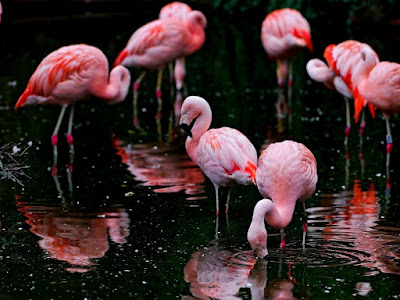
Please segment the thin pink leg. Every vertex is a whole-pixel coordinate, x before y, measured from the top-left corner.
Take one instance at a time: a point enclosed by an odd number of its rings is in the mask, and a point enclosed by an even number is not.
[[[61,111],[56,124],[55,128],[51,137],[51,142],[53,146],[53,167],[58,165],[57,164],[57,159],[58,153],[57,149],[58,139],[58,134],[62,120],[64,116],[67,106],[68,105],[63,105],[61,109]],[[55,168],[54,172],[57,173],[56,167]]]

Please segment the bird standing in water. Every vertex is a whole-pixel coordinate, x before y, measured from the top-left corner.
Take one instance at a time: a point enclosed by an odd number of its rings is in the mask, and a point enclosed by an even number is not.
[[[180,126],[188,135],[185,145],[188,155],[202,170],[214,185],[216,197],[216,213],[219,214],[219,197],[218,192],[220,186],[229,186],[229,190],[226,205],[226,213],[229,209],[230,187],[238,183],[245,185],[255,184],[255,177],[257,166],[257,153],[255,148],[245,135],[233,128],[225,127],[214,129],[209,129],[212,118],[212,111],[207,101],[201,97],[193,96],[189,96],[184,101],[181,110]]]
[[[184,3],[178,1],[174,1],[164,6],[160,11],[159,15],[159,19],[173,18],[182,19],[186,18],[192,10],[190,6]],[[185,57],[183,56],[175,59],[175,66],[174,71],[172,63],[169,63],[170,72],[170,76],[171,82],[175,79],[176,88],[179,92],[183,88],[184,80],[185,82],[186,74]]]
[[[389,120],[391,115],[400,112],[400,64],[397,63],[384,61],[376,63],[375,54],[372,50],[367,47],[363,47],[360,56],[362,60],[360,68],[357,89],[359,94],[369,103],[381,110],[385,118],[387,131],[386,139],[387,141],[387,157],[386,166],[389,167],[390,155],[393,144]]]
[[[310,26],[308,22],[299,11],[289,8],[285,8],[275,10],[267,15],[262,24],[261,37],[262,43],[271,60],[278,62],[276,70],[279,88],[279,93],[277,106],[278,116],[278,120],[286,116],[286,110],[288,110],[289,118],[289,126],[291,126],[292,87],[293,83],[293,67],[292,58],[297,55],[306,47],[312,52],[313,50]],[[288,76],[288,102],[287,106],[283,92],[283,88],[286,82]],[[289,59],[289,65],[287,62]]]
[[[158,106],[156,116],[157,128],[159,139],[161,136],[161,125],[162,95],[161,91],[162,73],[165,66],[180,57],[190,55],[201,48],[205,39],[205,29],[207,22],[206,18],[202,12],[194,10],[187,14],[186,18],[182,19],[170,18],[162,19],[158,19],[148,23],[135,31],[129,40],[126,46],[120,53],[114,62],[114,66],[121,65],[128,67],[138,67],[146,69],[158,69],[158,73],[156,91],[156,95]],[[139,85],[147,71],[143,71],[134,83],[133,87],[134,91],[133,107],[134,123],[135,127],[140,128],[137,112],[137,102]]]
[[[316,159],[310,150],[303,144],[287,140],[285,141],[271,144],[263,151],[259,158],[256,176],[257,187],[262,195],[265,199],[258,201],[254,209],[252,220],[247,235],[248,240],[252,248],[258,251],[258,255],[262,258],[268,254],[267,245],[267,232],[265,227],[264,218],[270,226],[281,230],[282,238],[281,247],[285,247],[285,240],[283,234],[283,229],[291,222],[296,202],[302,202],[305,210],[304,201],[314,193],[318,179]],[[303,246],[305,243],[305,233],[307,229],[307,222],[303,228]]]
[[[58,132],[67,107],[71,105],[67,136],[67,141],[73,154],[73,142],[72,131],[74,108],[76,102],[89,97],[91,95],[102,99],[109,104],[117,103],[123,101],[126,97],[129,90],[130,80],[130,73],[125,67],[121,66],[115,67],[109,74],[109,67],[107,58],[101,50],[95,47],[83,44],[62,47],[46,56],[39,65],[31,77],[25,90],[16,103],[15,110],[25,105],[42,104],[57,104],[62,106],[61,112],[51,138],[54,155],[54,165],[56,165],[57,155]]]
[[[345,141],[345,145],[347,145],[351,127],[349,99],[356,99],[354,103],[355,108],[355,118],[358,120],[361,108],[366,104],[365,100],[360,96],[356,89],[360,64],[362,61],[360,54],[362,47],[368,47],[375,55],[375,63],[379,62],[378,56],[369,45],[353,40],[348,40],[336,45],[332,44],[326,47],[324,53],[324,57],[329,65],[318,59],[313,59],[308,62],[306,68],[309,75],[313,80],[324,83],[328,88],[336,90],[344,96],[346,105],[346,118]],[[363,110],[360,128],[360,142],[365,128],[365,115]],[[370,112],[374,117],[374,109],[369,103]]]

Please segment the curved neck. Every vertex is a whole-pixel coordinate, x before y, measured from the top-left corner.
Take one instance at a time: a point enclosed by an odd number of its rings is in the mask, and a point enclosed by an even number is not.
[[[198,143],[198,142],[201,137],[209,128],[211,124],[212,118],[212,113],[210,108],[207,104],[207,106],[200,106],[200,113],[195,121],[191,131],[192,133],[192,140]]]
[[[358,80],[360,82],[360,86],[365,87],[363,86],[368,86],[367,80],[368,81],[369,74],[374,67],[375,67],[377,63],[376,56],[374,52],[367,48],[364,48],[361,52],[361,56],[362,60],[360,64],[360,67],[358,75],[359,75]]]
[[[129,90],[130,80],[130,73],[125,67],[121,66],[117,66],[111,71],[108,83],[100,86],[95,94],[97,96],[103,99],[107,100],[108,103],[115,103],[120,102],[124,100]]]
[[[264,222],[264,217],[268,224],[276,229],[281,229],[285,228],[289,224],[292,219],[293,214],[295,206],[296,201],[289,201],[285,207],[277,207],[275,203],[269,199],[264,199],[259,201],[256,205],[253,213],[253,217],[252,222],[260,224]]]
[[[191,33],[191,39],[190,44],[185,54],[185,55],[189,55],[196,51],[204,44],[205,38],[205,33],[204,29],[206,26],[207,21],[205,17],[201,12],[197,11],[192,11],[187,21],[189,26],[188,27]]]

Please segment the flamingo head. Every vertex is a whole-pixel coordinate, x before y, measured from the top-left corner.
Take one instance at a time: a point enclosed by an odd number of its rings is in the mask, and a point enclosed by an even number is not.
[[[267,244],[267,232],[265,226],[257,226],[253,221],[250,226],[247,234],[247,238],[249,242],[251,247],[256,253],[259,258],[263,258],[268,255]]]

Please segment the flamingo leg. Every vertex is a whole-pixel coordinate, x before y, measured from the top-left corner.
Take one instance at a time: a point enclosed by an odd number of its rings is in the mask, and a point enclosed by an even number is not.
[[[139,87],[141,82],[145,76],[147,72],[148,71],[143,71],[140,75],[135,81],[133,85],[133,91],[134,89],[133,98],[133,125],[138,129],[140,129],[138,116],[137,107],[138,93]]]
[[[162,82],[162,78],[163,68],[159,69],[157,78],[156,95],[158,105],[157,108],[157,112],[155,118],[156,118],[157,128],[158,138],[161,143],[161,138],[162,132],[161,125],[162,105],[162,93],[161,88]]]
[[[350,108],[349,99],[346,97],[344,97],[345,101],[346,109],[346,122],[345,135],[345,139],[344,143],[347,150],[348,141],[350,133],[351,128],[350,113]]]
[[[72,132],[72,128],[74,113],[75,104],[72,104],[71,106],[69,118],[67,136],[67,141],[70,147],[70,154],[73,160],[74,153],[74,149]]]
[[[390,162],[390,156],[392,149],[393,144],[390,125],[389,118],[389,116],[384,115],[386,116],[385,117],[387,132],[386,138],[387,142],[387,146],[386,165],[386,198],[390,198],[391,181],[390,178],[390,168],[389,170]]]
[[[56,175],[57,173],[56,167],[57,165],[57,159],[58,153],[57,149],[58,139],[58,134],[60,127],[61,123],[68,105],[63,105],[54,130],[52,135],[51,140],[53,147],[53,171],[51,172],[55,172]]]
[[[303,225],[303,238],[302,242],[303,250],[305,250],[306,232],[307,234],[308,227],[307,214],[306,209],[305,202],[303,202],[303,206],[305,221]]]
[[[359,133],[360,137],[360,152],[362,152],[363,138],[364,131],[366,126],[365,117],[365,109],[363,109],[361,113],[361,120]]]
[[[286,245],[285,236],[284,229],[280,229],[281,239],[280,248],[284,249]]]
[[[231,187],[229,187],[228,193],[227,197],[226,208],[225,212],[228,213],[229,211],[229,204],[231,192]]]
[[[387,155],[386,166],[388,169],[390,161],[390,156],[392,149],[393,145],[393,141],[392,138],[390,125],[389,118],[388,116],[385,116],[386,125],[387,133],[386,137],[387,145]]]
[[[215,189],[216,201],[216,214],[219,215],[219,194],[218,196],[219,192],[219,187],[215,185],[214,184]]]
[[[363,109],[361,115],[361,120],[359,133],[360,137],[360,149],[359,156],[361,167],[362,175],[363,177],[365,162],[363,154],[363,135],[365,128],[366,124],[365,119],[365,109]]]

